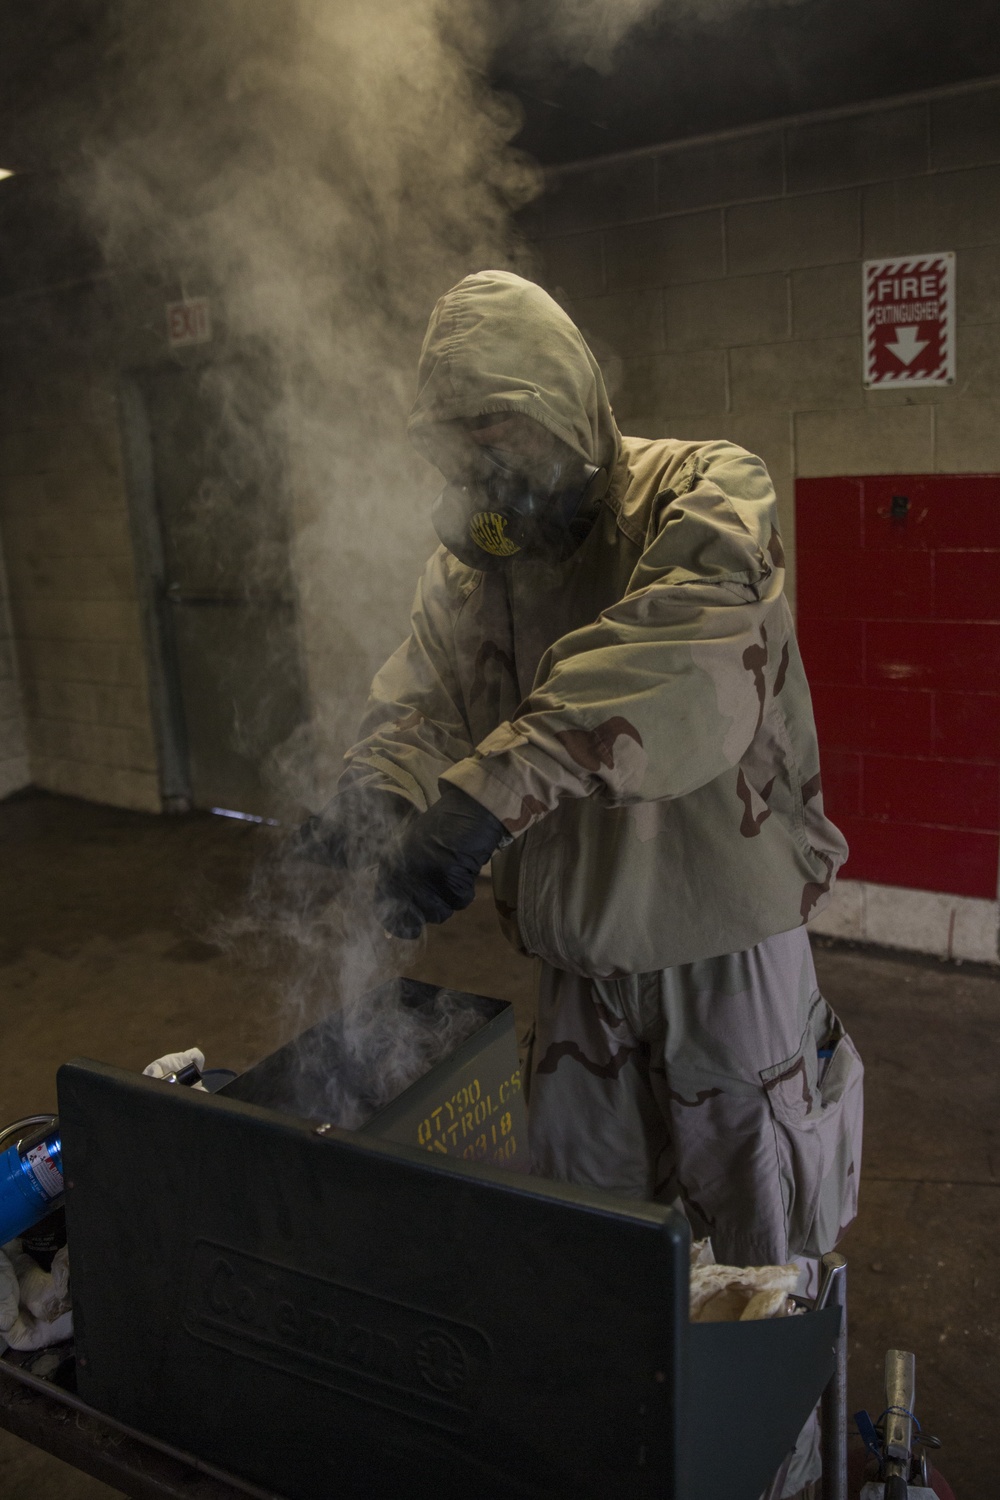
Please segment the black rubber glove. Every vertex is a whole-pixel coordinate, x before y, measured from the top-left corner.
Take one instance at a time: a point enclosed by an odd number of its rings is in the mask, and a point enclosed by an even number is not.
[[[417,938],[426,922],[440,923],[472,902],[479,870],[508,836],[503,824],[487,809],[455,786],[446,785],[438,802],[407,825],[396,844],[384,854],[379,866],[375,891],[378,914],[386,930],[396,937]]]
[[[326,865],[341,872],[360,870],[376,864],[407,822],[417,816],[417,809],[402,795],[372,787],[348,787],[336,795],[322,812],[309,818],[291,837],[292,856]]]

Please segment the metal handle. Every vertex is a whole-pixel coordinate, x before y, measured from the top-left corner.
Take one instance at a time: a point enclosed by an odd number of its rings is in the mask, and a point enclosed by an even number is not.
[[[886,1353],[885,1382],[887,1410],[885,1422],[885,1451],[887,1458],[897,1460],[908,1465],[912,1454],[913,1424],[912,1414],[915,1402],[915,1356],[912,1352],[890,1349]]]
[[[837,1252],[830,1252],[822,1257],[821,1281],[815,1304],[817,1310],[826,1305],[840,1305],[841,1319],[835,1348],[836,1360],[835,1369],[821,1399],[821,1445],[822,1461],[821,1500],[848,1500],[847,1475],[847,1335],[846,1258]]]

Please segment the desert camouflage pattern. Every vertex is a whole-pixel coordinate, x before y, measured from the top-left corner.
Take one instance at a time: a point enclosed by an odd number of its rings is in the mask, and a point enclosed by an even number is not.
[[[459,786],[503,821],[513,841],[493,858],[494,890],[507,935],[519,948],[579,977],[635,975],[739,951],[804,923],[824,906],[847,846],[824,812],[811,702],[783,589],[784,560],[773,487],[761,460],[731,443],[621,438],[598,369],[573,323],[541,289],[505,272],[470,276],[439,303],[425,341],[410,432],[431,458],[440,423],[492,410],[531,415],[612,476],[596,522],[584,545],[566,563],[514,562],[502,572],[479,573],[440,548],[431,556],[414,601],[409,638],[378,675],[345,779],[391,786],[423,808],[437,798],[441,779]]]
[[[717,1261],[732,1265],[765,1265],[821,1255],[834,1247],[856,1214],[861,1155],[863,1069],[852,1041],[818,989],[807,934],[799,928],[763,941],[751,950],[620,980],[584,979],[544,965],[526,1076],[532,1169],[546,1178],[593,1185],[645,1200],[680,1203],[696,1237],[710,1237]]]

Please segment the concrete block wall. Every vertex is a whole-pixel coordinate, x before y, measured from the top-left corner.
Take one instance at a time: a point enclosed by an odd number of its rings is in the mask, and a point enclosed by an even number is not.
[[[778,493],[792,602],[795,598],[795,479],[864,474],[1000,472],[1000,79],[984,83],[767,125],[556,169],[523,222],[537,249],[539,277],[578,320],[605,367],[620,427],[641,436],[726,437],[760,454],[770,467]],[[861,262],[873,257],[947,250],[957,255],[957,379],[954,387],[868,392],[862,388]],[[998,903],[844,880],[833,909],[815,925],[830,933],[987,962],[997,961]]]
[[[540,277],[571,310],[606,365],[620,426],[642,436],[729,437],[762,455],[777,484],[794,598],[794,478],[837,474],[1000,471],[1000,83],[994,83],[776,124],[557,169],[523,223],[537,248]],[[958,380],[952,389],[864,392],[861,382],[861,263],[869,257],[940,250],[957,251]]]
[[[128,808],[159,812],[161,802],[133,556],[123,478],[117,413],[107,382],[93,370],[62,370],[51,378],[6,376],[0,394],[0,523],[9,589],[10,615],[23,700],[28,779],[41,788]]]

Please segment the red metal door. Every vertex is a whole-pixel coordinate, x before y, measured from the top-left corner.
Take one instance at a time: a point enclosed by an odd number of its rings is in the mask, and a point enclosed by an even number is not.
[[[816,711],[826,806],[852,846],[845,877],[994,900],[997,894],[1000,817],[1000,476],[900,476],[798,480],[797,484],[798,632]]]

